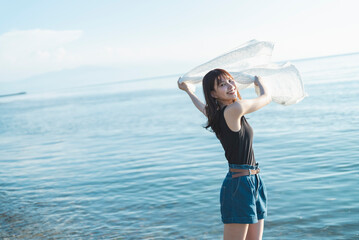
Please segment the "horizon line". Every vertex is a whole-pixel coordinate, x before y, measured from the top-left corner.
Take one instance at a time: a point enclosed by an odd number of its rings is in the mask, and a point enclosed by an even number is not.
[[[107,85],[123,83],[135,81],[147,81],[153,79],[165,78],[176,77],[181,77],[181,76],[186,73],[181,73],[177,74],[172,74],[156,76],[148,77],[134,78],[109,82],[102,83],[98,83],[86,85],[75,87],[76,88],[80,88],[84,87],[93,86]],[[277,61],[274,62],[278,64],[288,62],[295,62],[306,61],[316,59],[329,58],[341,56],[354,55],[359,54],[359,52],[352,52],[348,53],[336,54],[322,56],[293,59]]]

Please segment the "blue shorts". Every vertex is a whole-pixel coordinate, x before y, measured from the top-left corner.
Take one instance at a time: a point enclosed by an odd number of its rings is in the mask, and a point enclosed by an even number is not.
[[[266,218],[267,214],[267,193],[266,188],[259,174],[243,176],[234,178],[232,178],[233,173],[229,171],[228,172],[223,182],[220,193],[220,202],[221,216],[223,224],[233,223],[250,224],[259,222],[258,220]],[[232,164],[228,164],[230,168],[243,169],[258,169],[258,162],[256,166]]]

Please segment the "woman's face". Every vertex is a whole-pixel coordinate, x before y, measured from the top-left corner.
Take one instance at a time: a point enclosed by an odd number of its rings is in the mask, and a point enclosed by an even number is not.
[[[221,78],[217,83],[217,79],[214,84],[214,89],[211,93],[212,97],[216,98],[217,100],[223,104],[229,104],[236,100],[238,96],[237,95],[237,87],[234,80],[229,78],[221,77]]]

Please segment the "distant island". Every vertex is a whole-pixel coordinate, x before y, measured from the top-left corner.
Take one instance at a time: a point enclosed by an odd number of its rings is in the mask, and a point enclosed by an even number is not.
[[[0,95],[0,97],[6,97],[20,95],[26,94],[26,92],[17,92],[19,93],[14,93],[8,94]]]

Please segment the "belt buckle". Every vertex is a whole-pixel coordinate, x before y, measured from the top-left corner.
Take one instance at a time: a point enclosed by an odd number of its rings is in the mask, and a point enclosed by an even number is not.
[[[248,169],[249,173],[249,176],[253,175],[251,173],[251,169]]]

